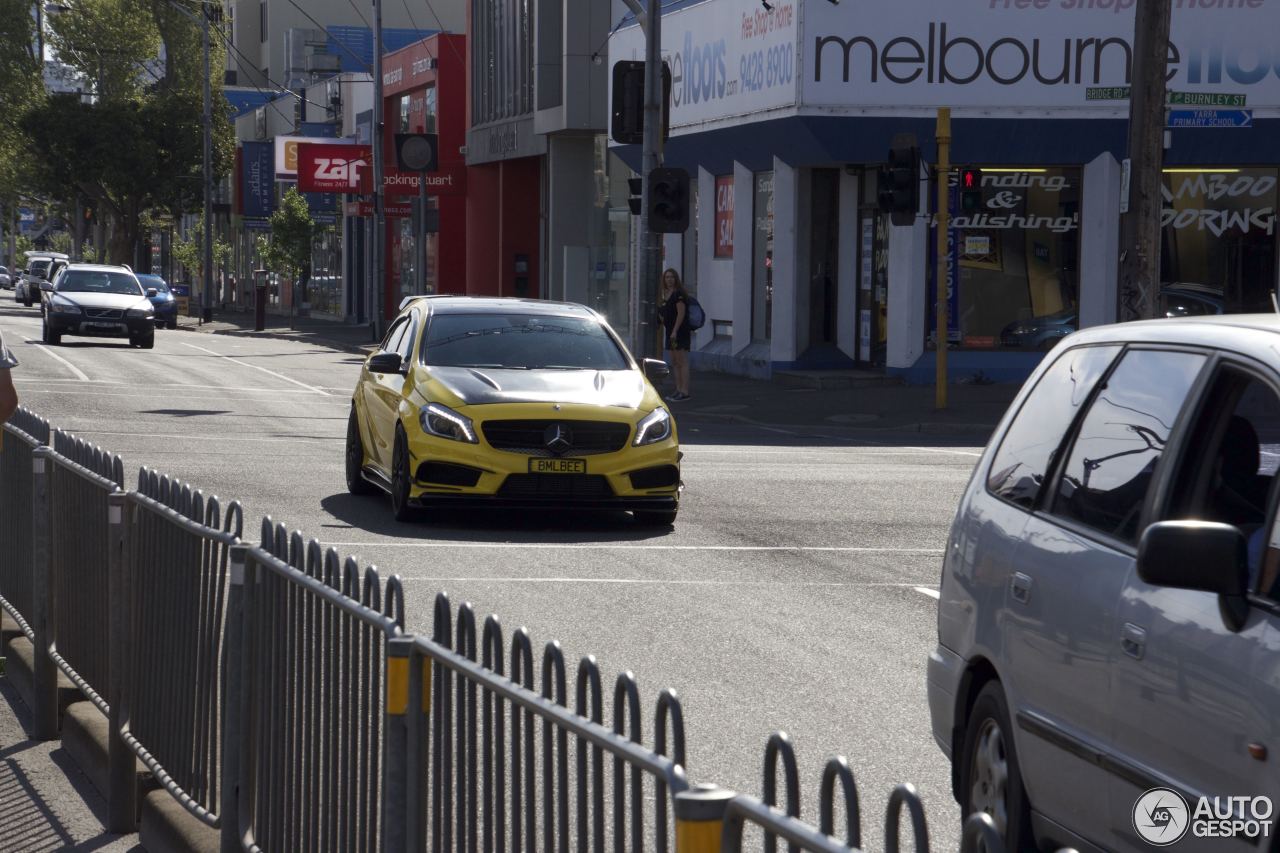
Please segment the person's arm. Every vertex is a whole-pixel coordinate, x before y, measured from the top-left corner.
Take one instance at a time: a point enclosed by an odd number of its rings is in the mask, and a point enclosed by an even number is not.
[[[0,423],[8,420],[18,406],[18,396],[11,375],[11,371],[7,368],[0,368]]]
[[[675,321],[672,328],[671,335],[673,339],[677,336],[678,332],[684,321],[686,314],[686,303],[682,300],[676,301]]]

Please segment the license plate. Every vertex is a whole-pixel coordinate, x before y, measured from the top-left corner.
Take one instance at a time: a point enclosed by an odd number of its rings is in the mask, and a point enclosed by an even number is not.
[[[577,474],[585,474],[587,470],[586,460],[582,459],[562,458],[530,458],[529,463],[529,473]]]
[[[122,329],[122,324],[106,322],[92,322],[84,324],[90,329],[104,331],[118,331]]]

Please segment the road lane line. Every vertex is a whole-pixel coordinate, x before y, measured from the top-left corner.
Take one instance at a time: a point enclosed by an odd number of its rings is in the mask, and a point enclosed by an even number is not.
[[[858,588],[873,587],[896,588],[913,587],[913,583],[899,582],[850,582],[774,581],[687,579],[636,578],[544,577],[473,577],[401,576],[401,581],[449,583],[467,582],[472,583],[522,583],[539,584],[566,583],[632,585],[685,585],[718,586],[819,587],[828,588],[833,587]]]
[[[926,587],[917,586],[912,588],[917,592],[936,600],[940,600],[940,591],[938,590]]]
[[[366,541],[362,542],[324,542],[326,546],[350,548],[372,548],[385,547],[408,548],[521,549],[548,550],[566,549],[574,550],[697,551],[758,552],[808,552],[875,553],[919,555],[936,555],[945,553],[945,549],[919,548],[893,548],[842,546],[750,546],[728,545],[637,545],[629,543],[497,543],[434,541],[409,542],[393,541],[384,542]]]
[[[161,434],[145,432],[128,432],[70,428],[66,431],[82,436],[93,435],[122,436],[142,438],[207,440],[212,441],[277,443],[282,442],[335,442],[346,441],[344,436],[329,437],[325,436],[302,436],[268,437],[221,435]]]
[[[49,347],[42,343],[34,342],[34,345],[38,347],[56,360],[64,365],[72,371],[80,381],[85,382],[91,381],[87,375],[69,361],[51,350]]]
[[[312,386],[266,368],[251,364],[238,358],[222,354],[193,344],[183,343],[182,345],[208,354],[218,358],[229,360],[241,365],[257,370],[308,390],[314,393],[327,397],[332,395],[320,388]]]

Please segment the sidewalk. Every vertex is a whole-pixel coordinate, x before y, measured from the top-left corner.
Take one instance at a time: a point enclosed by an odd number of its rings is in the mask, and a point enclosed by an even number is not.
[[[934,386],[902,386],[868,371],[831,371],[818,376],[778,375],[767,382],[716,372],[695,372],[691,381],[693,395],[690,400],[671,403],[675,414],[765,426],[828,426],[840,428],[841,432],[906,432],[962,436],[974,443],[984,443],[1019,389],[1018,383],[954,384],[948,387],[948,408],[936,410]],[[291,330],[289,317],[268,315],[266,331],[254,332],[252,313],[216,312],[212,322],[201,325],[195,317],[179,317],[180,329],[198,332],[301,341],[360,354],[375,350],[368,327],[312,318],[295,319]],[[669,379],[659,387],[664,393],[671,390]]]
[[[141,850],[137,835],[114,835],[104,832],[107,804],[58,741],[41,742],[28,739],[30,713],[10,679],[0,673],[0,851],[41,851],[78,850],[117,853]]]

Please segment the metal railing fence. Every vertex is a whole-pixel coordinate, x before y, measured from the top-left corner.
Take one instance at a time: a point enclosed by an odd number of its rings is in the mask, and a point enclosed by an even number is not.
[[[228,505],[224,514],[220,501],[144,468],[139,473],[138,490],[123,496],[123,569],[114,576],[113,618],[124,619],[122,666],[117,678],[123,685],[121,706],[111,721],[129,749],[129,766],[135,754],[163,788],[197,819],[214,828],[219,826],[222,763],[225,641],[230,581],[230,551],[242,534],[243,514],[237,501]]]
[[[53,629],[47,651],[61,670],[104,714],[110,713],[107,692],[111,679],[109,654],[110,588],[107,557],[109,550],[108,497],[124,488],[123,466],[119,457],[61,430],[53,431],[53,453],[46,458],[50,461],[48,518],[53,534],[49,538],[49,573],[57,593],[53,597]]]
[[[576,674],[572,711],[564,655],[558,642],[547,643],[541,657],[540,687],[535,687],[534,653],[528,633],[522,627],[511,636],[509,676],[502,671],[507,654],[498,618],[487,617],[477,643],[476,619],[469,603],[458,608],[455,628],[450,601],[444,593],[437,595],[432,639],[410,636],[392,640],[388,668],[388,778],[405,779],[401,797],[388,804],[388,850],[477,851],[602,851],[644,851],[648,838],[659,853],[670,850],[674,825],[669,819],[671,798],[687,789],[683,717],[676,693],[665,689],[657,700],[653,750],[642,744],[641,699],[633,674],[623,672],[614,684],[612,728],[605,726],[602,680],[594,657],[583,657]],[[653,824],[645,822],[646,790],[653,790]],[[612,759],[611,774],[605,774],[605,754]]]
[[[47,422],[21,406],[0,429],[0,552],[0,605],[29,639],[34,640],[33,618],[34,506],[32,475],[35,449],[49,442],[49,427]]]
[[[137,759],[194,820],[218,832],[223,851],[372,851],[613,853],[737,853],[760,838],[764,851],[827,853],[862,849],[862,816],[854,775],[843,757],[831,758],[822,773],[817,826],[801,820],[795,750],[785,734],[775,733],[766,745],[762,798],[687,782],[684,720],[679,698],[669,689],[656,698],[651,747],[644,744],[640,693],[632,673],[618,675],[608,722],[604,682],[594,657],[582,657],[572,681],[559,643],[547,643],[538,659],[527,630],[517,629],[506,643],[499,619],[490,615],[480,627],[469,603],[454,609],[446,593],[436,595],[431,637],[407,635],[402,583],[264,517],[259,546],[244,545],[242,509],[143,468],[135,491],[125,492],[119,458],[57,430],[23,408],[4,428],[0,450],[0,534],[0,602],[36,645],[33,720],[40,739],[58,735],[57,666],[109,717],[109,830],[126,833],[136,827]],[[897,853],[908,822],[917,853],[930,849],[923,805],[911,785],[899,785],[884,817],[884,853]],[[990,817],[977,814],[963,826],[962,853],[1003,849]]]
[[[404,622],[404,597],[399,579],[393,576],[383,584],[374,566],[362,572],[353,557],[342,561],[337,552],[263,519],[262,546],[244,551],[244,633],[240,674],[240,766],[239,829],[246,849],[274,851],[348,851],[381,849],[383,830],[383,679],[387,642],[401,633]]]

